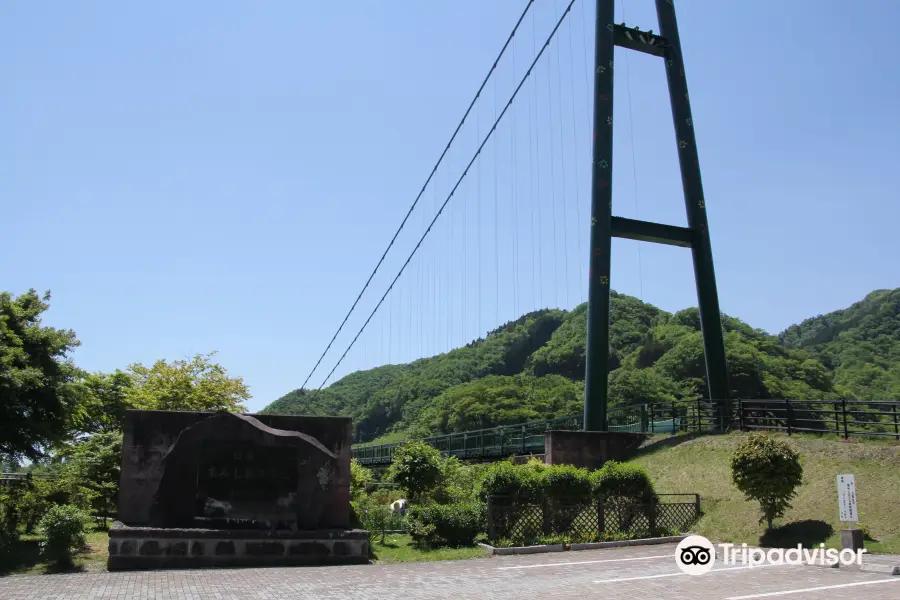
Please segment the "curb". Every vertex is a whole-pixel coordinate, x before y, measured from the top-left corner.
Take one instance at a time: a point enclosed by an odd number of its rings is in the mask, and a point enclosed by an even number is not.
[[[501,548],[495,547],[482,543],[477,544],[493,555],[518,555],[570,551],[575,551],[610,548],[633,546],[655,545],[679,542],[689,536],[671,536],[665,537],[603,542],[547,545]]]
[[[622,547],[632,546],[655,545],[673,543],[677,543],[689,536],[684,535],[682,536],[671,536],[655,538],[648,538],[633,540],[628,540],[590,543],[570,544],[569,549],[573,551],[596,549]]]
[[[487,550],[491,555],[517,555],[534,554],[554,552],[562,552],[566,550],[564,544],[516,547],[500,548],[494,547],[487,544],[478,543],[479,545]]]
[[[900,575],[900,564],[886,563],[868,563],[864,561],[862,565],[858,569],[862,571],[877,573],[896,576],[896,575]]]

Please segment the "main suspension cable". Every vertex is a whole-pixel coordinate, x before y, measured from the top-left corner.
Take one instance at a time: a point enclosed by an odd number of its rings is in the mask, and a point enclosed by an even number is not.
[[[321,390],[339,366],[382,304],[420,247],[447,205],[492,136],[500,122],[515,99],[525,82],[531,74],[533,69],[553,39],[574,4],[575,0],[570,0],[567,6],[529,67],[512,94],[463,172],[457,180],[447,197],[414,248],[401,267],[388,288],[337,362],[315,392]]]
[[[533,4],[535,0],[527,0],[527,4],[479,88],[427,178],[420,191],[416,197],[382,255],[353,304],[325,349],[308,375],[301,387],[303,389],[319,366],[345,325],[388,254],[438,169],[486,85],[492,75],[523,20]]]

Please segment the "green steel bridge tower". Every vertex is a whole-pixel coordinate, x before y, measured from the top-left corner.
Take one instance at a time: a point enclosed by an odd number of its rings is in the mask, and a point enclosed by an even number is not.
[[[655,0],[660,35],[614,23],[614,0],[597,0],[594,78],[594,96],[590,255],[585,382],[584,431],[607,431],[608,375],[607,359],[609,344],[611,238],[616,237],[691,248],[697,291],[707,373],[709,399],[717,403],[717,420],[721,428],[728,423],[729,395],[724,342],[705,203],[684,65],[673,0]],[[613,105],[614,51],[616,46],[656,56],[664,60],[681,174],[688,227],[679,227],[612,216]]]

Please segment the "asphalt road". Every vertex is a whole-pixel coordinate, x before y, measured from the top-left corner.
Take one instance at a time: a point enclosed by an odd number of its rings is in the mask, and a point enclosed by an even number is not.
[[[683,574],[675,563],[673,544],[440,562],[336,567],[264,568],[67,574],[63,575],[13,576],[0,578],[0,600],[295,600],[304,599],[377,600],[490,598],[494,599],[539,600],[592,598],[642,600],[658,599],[729,600],[784,597],[796,600],[852,597],[875,600],[900,600],[900,577],[862,571],[857,568],[831,568],[807,566],[716,566],[711,572],[697,576]]]

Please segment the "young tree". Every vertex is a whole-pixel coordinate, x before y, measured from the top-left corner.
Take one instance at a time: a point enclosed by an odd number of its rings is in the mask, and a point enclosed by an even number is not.
[[[116,511],[122,455],[122,434],[115,429],[94,434],[72,445],[65,448],[65,460],[61,469],[61,476],[70,478],[90,491],[91,508],[95,514],[105,516],[114,515]]]
[[[0,293],[0,454],[12,458],[24,456],[34,460],[44,456],[47,447],[65,436],[69,422],[69,416],[75,401],[74,382],[79,372],[67,356],[79,343],[74,332],[42,326],[41,315],[49,308],[50,292],[41,297],[32,289],[16,298],[6,292]]]
[[[762,513],[760,523],[766,522],[768,529],[772,528],[774,519],[783,516],[785,511],[792,506],[788,503],[796,494],[796,488],[801,485],[803,469],[799,459],[799,455],[788,443],[761,432],[755,432],[750,434],[736,449],[731,460],[732,479],[738,489],[745,494],[747,500],[754,500],[759,502]]]
[[[434,488],[440,481],[442,473],[442,468],[440,452],[426,443],[417,441],[404,444],[395,450],[392,463],[388,471],[388,476],[390,480],[395,482],[408,491],[413,499],[418,500],[422,498],[426,492]]]
[[[224,367],[210,360],[215,353],[194,355],[190,361],[178,360],[169,363],[161,359],[149,368],[139,363],[130,366],[129,371],[134,379],[134,388],[127,393],[129,402],[133,408],[158,410],[211,411],[223,410],[242,413],[246,409],[242,402],[250,398],[249,390],[240,377],[229,377]]]

